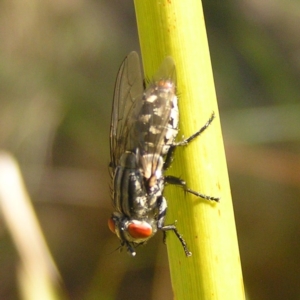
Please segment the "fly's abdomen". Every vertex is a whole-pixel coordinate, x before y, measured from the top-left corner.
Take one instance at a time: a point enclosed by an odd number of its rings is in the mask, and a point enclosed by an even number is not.
[[[175,92],[175,83],[168,79],[162,79],[158,81],[150,83],[144,93],[142,106],[141,106],[139,111],[135,113],[136,119],[134,123],[134,129],[132,132],[131,139],[137,139],[137,143],[142,155],[146,153],[151,154],[165,155],[167,152],[170,146],[174,141],[178,132],[178,109],[177,98]]]

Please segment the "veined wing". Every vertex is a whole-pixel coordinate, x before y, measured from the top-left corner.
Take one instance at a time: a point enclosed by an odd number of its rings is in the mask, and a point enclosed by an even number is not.
[[[119,70],[117,77],[114,94],[112,113],[111,117],[110,140],[111,166],[113,169],[117,166],[120,156],[127,150],[131,150],[129,144],[133,144],[130,140],[129,133],[132,127],[134,106],[140,101],[141,101],[143,93],[143,81],[138,54],[135,52],[131,52],[124,60]]]

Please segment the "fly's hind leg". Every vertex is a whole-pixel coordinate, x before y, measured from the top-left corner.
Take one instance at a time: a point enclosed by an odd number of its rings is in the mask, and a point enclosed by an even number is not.
[[[175,147],[179,146],[183,146],[188,144],[206,130],[212,122],[214,120],[215,116],[214,111],[211,116],[204,126],[202,127],[196,132],[188,138],[183,140],[179,142],[174,144]]]
[[[179,146],[184,146],[188,144],[192,141],[207,129],[214,119],[215,117],[214,111],[211,116],[204,126],[202,127],[196,132],[188,138],[176,143],[173,143],[170,147],[166,156],[163,168],[166,170],[169,168],[172,162],[174,153],[176,148]]]
[[[175,149],[179,146],[184,146],[188,144],[192,141],[207,129],[214,119],[215,117],[214,111],[211,116],[204,126],[199,129],[201,130],[199,130],[188,138],[176,143],[175,143],[170,147],[165,159],[164,167],[164,171],[165,170],[170,166]],[[183,180],[177,177],[171,176],[165,176],[164,179],[165,182],[171,184],[180,186],[185,190],[183,191],[188,192],[198,197],[208,200],[219,202],[219,198],[218,197],[208,196],[204,194],[195,191],[188,188],[186,182]]]

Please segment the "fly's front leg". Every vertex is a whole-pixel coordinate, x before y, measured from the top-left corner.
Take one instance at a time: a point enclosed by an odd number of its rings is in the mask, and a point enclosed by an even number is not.
[[[175,224],[169,225],[164,225],[165,215],[166,217],[167,206],[167,202],[165,198],[161,196],[158,200],[158,212],[159,210],[157,225],[158,229],[162,230],[163,232],[163,242],[166,243],[166,231],[173,231],[179,240],[185,252],[186,256],[191,256],[192,254],[188,249],[187,245],[184,239],[180,233],[178,231]]]
[[[175,224],[171,224],[173,225],[166,225],[161,228],[161,230],[163,230],[164,234],[167,231],[172,230],[175,234],[179,240],[182,245],[182,246],[187,257],[191,256],[192,254],[192,252],[190,252],[184,239],[180,233],[178,231]]]
[[[220,198],[206,195],[195,191],[188,188],[186,182],[183,180],[177,177],[173,176],[165,176],[164,178],[166,183],[170,183],[169,184],[181,186],[184,190],[186,192],[188,192],[198,197],[208,200],[219,202]]]
[[[167,209],[167,203],[166,199],[162,196],[160,196],[157,201],[158,213],[157,225],[158,229],[162,229],[160,228],[164,227],[164,223],[166,215]],[[163,238],[164,244],[166,239],[165,232],[163,232],[164,236]]]

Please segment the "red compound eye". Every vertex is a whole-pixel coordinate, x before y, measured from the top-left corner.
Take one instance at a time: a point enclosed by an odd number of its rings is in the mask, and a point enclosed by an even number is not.
[[[108,226],[111,231],[115,234],[116,233],[115,230],[115,223],[113,219],[114,218],[110,218],[109,220],[108,218]]]
[[[128,232],[131,236],[131,237],[139,239],[149,238],[152,234],[152,228],[149,224],[145,222],[135,221],[136,222],[131,222],[128,226]]]

